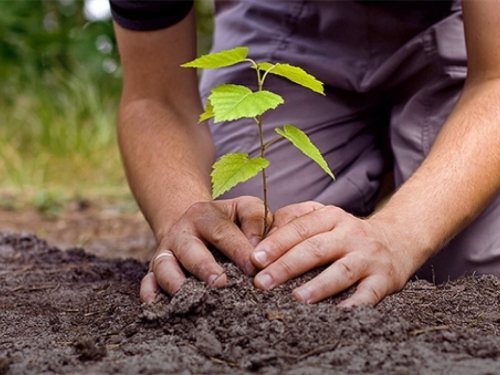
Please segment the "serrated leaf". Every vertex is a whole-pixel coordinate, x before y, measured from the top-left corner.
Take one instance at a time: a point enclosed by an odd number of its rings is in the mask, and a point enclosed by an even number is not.
[[[285,124],[283,130],[278,128],[275,129],[276,132],[287,139],[297,148],[314,161],[330,176],[334,179],[336,179],[329,167],[326,161],[323,157],[318,149],[311,141],[307,135],[301,130],[289,124]]]
[[[200,115],[199,122],[200,123],[204,121],[213,117],[214,117],[213,106],[210,100],[207,100],[205,111]]]
[[[214,199],[221,195],[235,186],[240,183],[246,181],[255,176],[263,169],[267,167],[270,163],[265,159],[259,156],[248,160],[248,154],[244,153],[233,153],[222,156],[213,166],[213,170],[211,174],[212,180],[212,195]]]
[[[291,64],[280,64],[282,63],[271,64],[267,62],[262,62],[258,64],[259,70],[269,71],[270,74],[274,74],[288,79],[293,82],[309,89],[320,94],[325,95],[324,90],[323,83],[317,79],[312,75],[304,71],[302,68],[290,65]]]
[[[247,47],[238,47],[233,49],[204,55],[190,62],[181,65],[181,67],[186,67],[206,69],[214,69],[233,65],[237,63],[243,62],[247,56],[249,51]]]
[[[273,109],[284,102],[281,96],[265,90],[261,91],[253,92],[248,88],[244,86],[231,84],[222,84],[213,89],[209,99],[212,104],[213,108],[215,122],[235,120],[241,118],[252,118],[262,114],[268,110]]]

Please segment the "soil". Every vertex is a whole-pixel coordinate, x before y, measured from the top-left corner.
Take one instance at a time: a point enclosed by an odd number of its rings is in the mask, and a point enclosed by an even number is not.
[[[151,257],[155,248],[155,240],[147,223],[132,201],[108,202],[89,201],[84,199],[70,202],[66,205],[45,211],[33,208],[25,209],[0,209],[0,231],[19,232],[27,232],[35,234],[39,237],[44,239],[52,245],[63,249],[71,247],[84,247],[86,251],[108,258],[115,257],[131,257],[145,261]],[[2,197],[0,193],[0,201]]]
[[[388,297],[374,308],[366,306],[350,309],[337,308],[335,304],[349,293],[312,305],[295,302],[290,293],[294,286],[314,276],[313,272],[266,293],[255,289],[251,280],[216,253],[228,273],[229,284],[223,288],[212,289],[190,278],[173,298],[160,294],[155,304],[147,306],[138,302],[139,281],[148,269],[143,257],[154,249],[154,242],[143,220],[135,216],[123,221],[130,224],[121,236],[115,233],[115,242],[101,234],[100,245],[111,247],[105,252],[98,245],[93,253],[81,248],[61,250],[29,233],[0,232],[0,374],[322,374],[500,374],[500,279],[494,276],[469,277],[437,286],[421,280],[409,282],[402,292]],[[105,228],[104,224],[91,224],[100,217],[87,212],[88,223],[82,226],[77,219],[64,234],[72,231]],[[141,238],[128,247],[125,238]],[[55,232],[47,231],[48,237],[55,238]],[[113,220],[121,222],[122,215],[116,215]],[[90,238],[86,243],[91,247],[95,244]]]

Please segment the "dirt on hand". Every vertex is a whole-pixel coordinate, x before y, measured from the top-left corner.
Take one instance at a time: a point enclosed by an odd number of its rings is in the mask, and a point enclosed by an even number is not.
[[[0,242],[0,374],[251,374],[477,374],[500,374],[500,347],[499,278],[492,276],[470,277],[438,286],[422,281],[410,282],[402,292],[388,297],[375,308],[366,306],[350,309],[337,308],[336,303],[346,295],[311,305],[296,302],[289,293],[298,284],[312,277],[311,273],[268,292],[257,290],[250,279],[229,262],[223,263],[230,282],[223,288],[211,289],[190,277],[173,299],[161,293],[153,306],[139,303],[139,284],[148,266],[134,259],[105,259],[76,248],[62,251],[31,235],[1,233]]]

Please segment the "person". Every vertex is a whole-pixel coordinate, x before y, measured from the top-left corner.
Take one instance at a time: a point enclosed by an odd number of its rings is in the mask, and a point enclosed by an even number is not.
[[[323,153],[338,180],[333,181],[311,162],[283,142],[269,149],[268,184],[272,226],[270,234],[262,240],[263,217],[259,178],[252,179],[212,202],[209,176],[216,157],[231,151],[258,152],[257,133],[251,120],[217,124],[198,123],[203,101],[218,83],[255,84],[252,70],[243,64],[203,73],[199,89],[196,71],[179,67],[196,57],[195,19],[191,1],[149,1],[111,0],[116,35],[124,71],[123,95],[119,111],[119,142],[129,184],[159,243],[150,265],[150,271],[141,282],[141,300],[150,304],[160,289],[174,295],[185,279],[185,271],[214,287],[224,285],[228,279],[207,246],[215,246],[251,277],[258,289],[271,289],[314,268],[326,266],[320,274],[292,291],[296,299],[311,304],[356,285],[356,291],[339,306],[375,304],[387,295],[400,290],[413,275],[439,282],[466,274],[498,273],[500,266],[500,62],[500,1],[464,0],[462,5],[456,1],[265,1],[215,1],[214,52],[246,45],[255,61],[283,62],[302,67],[325,83],[326,96],[320,96],[279,77],[269,77],[267,89],[283,95],[285,104],[264,115],[265,136],[269,137],[275,126],[288,122],[304,130]],[[381,208],[373,212],[383,176],[392,168],[396,190]]]

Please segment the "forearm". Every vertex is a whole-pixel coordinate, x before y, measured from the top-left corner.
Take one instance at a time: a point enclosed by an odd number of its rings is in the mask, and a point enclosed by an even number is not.
[[[191,111],[194,115],[184,118],[179,114],[172,113],[161,103],[146,99],[122,105],[119,119],[119,138],[122,157],[131,189],[143,213],[150,224],[157,238],[161,237],[180,216],[196,201],[211,200],[209,174],[214,158],[214,150],[210,135],[206,126],[197,123],[196,113],[200,112],[195,108]]]
[[[398,190],[384,208],[372,216],[369,220],[377,225],[381,225],[388,237],[387,241],[395,244],[394,248],[407,253],[415,262],[407,272],[412,273],[435,252],[445,244],[476,217],[500,189],[500,128],[498,124],[500,117],[500,79],[468,82],[458,103],[436,140],[428,156],[421,166],[407,182]]]
[[[120,147],[129,183],[141,209],[158,239],[162,237],[184,212],[188,208],[196,201],[211,199],[209,178],[211,166],[214,160],[214,147],[206,124],[198,124],[199,114],[203,111],[198,91],[196,72],[192,69],[180,68],[181,64],[194,59],[196,51],[194,14],[191,12],[186,18],[171,27],[155,31],[140,32],[127,30],[115,24],[115,29],[120,50],[124,75],[124,86],[119,115],[118,130]]]

